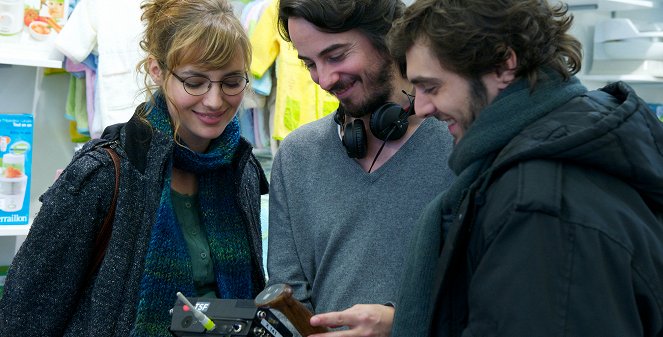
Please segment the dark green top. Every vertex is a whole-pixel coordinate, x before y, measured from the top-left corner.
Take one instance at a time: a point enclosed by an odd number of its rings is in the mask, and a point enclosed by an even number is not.
[[[210,250],[207,236],[205,230],[201,227],[199,209],[197,195],[187,195],[181,194],[171,189],[172,200],[174,211],[181,228],[191,260],[194,284],[199,297],[217,297],[215,292],[216,286],[215,277],[212,262],[210,258]]]

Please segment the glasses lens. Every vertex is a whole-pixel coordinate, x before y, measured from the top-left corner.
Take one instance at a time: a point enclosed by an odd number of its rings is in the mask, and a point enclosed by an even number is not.
[[[222,89],[225,94],[230,96],[239,94],[244,90],[247,84],[247,78],[240,76],[234,76],[226,78],[222,82]]]
[[[187,77],[183,82],[183,85],[186,92],[192,95],[197,96],[202,95],[209,91],[210,85],[210,80],[204,77],[199,76]]]

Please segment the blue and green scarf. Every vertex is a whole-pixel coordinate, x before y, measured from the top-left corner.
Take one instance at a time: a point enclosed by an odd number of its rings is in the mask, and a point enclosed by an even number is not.
[[[217,295],[221,298],[252,298],[252,256],[247,233],[236,197],[235,174],[231,164],[240,140],[240,131],[238,119],[234,118],[221,135],[212,141],[206,153],[197,153],[182,145],[175,143],[171,161],[172,166],[197,174],[198,180],[201,223],[207,234],[217,286]],[[141,283],[135,325],[131,336],[171,336],[168,330],[171,318],[169,312],[176,300],[176,293],[180,290],[186,297],[194,297],[196,293],[193,278],[190,256],[174,211],[171,199],[171,171],[170,169],[162,187],[161,200],[152,229],[151,240],[146,254],[143,277]],[[147,119],[156,131],[174,138],[173,129],[165,100],[161,94],[156,94],[154,108],[147,114]]]

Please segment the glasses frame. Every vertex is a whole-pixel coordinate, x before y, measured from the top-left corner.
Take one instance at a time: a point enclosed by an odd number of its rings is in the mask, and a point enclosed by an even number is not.
[[[174,72],[171,69],[170,72],[176,79],[182,83],[183,88],[188,95],[195,96],[202,96],[206,94],[210,91],[213,84],[218,83],[220,84],[220,88],[223,94],[227,96],[236,96],[240,94],[245,90],[249,83],[248,75],[245,72],[244,76],[240,75],[235,75],[229,76],[221,80],[217,81],[213,81],[205,76],[200,75],[196,75],[183,78],[179,76]],[[201,94],[193,94],[187,90],[185,81],[193,77],[199,77],[206,78],[209,83],[205,92]],[[224,88],[225,80],[229,79],[234,77],[239,77],[244,78],[246,82],[244,86],[238,93],[234,94],[229,94],[225,92]]]

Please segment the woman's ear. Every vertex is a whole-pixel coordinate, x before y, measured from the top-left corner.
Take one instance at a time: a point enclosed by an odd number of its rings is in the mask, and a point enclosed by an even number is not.
[[[155,84],[159,86],[162,86],[164,78],[163,71],[160,66],[160,64],[153,56],[149,56],[148,59],[148,68],[149,74]]]

